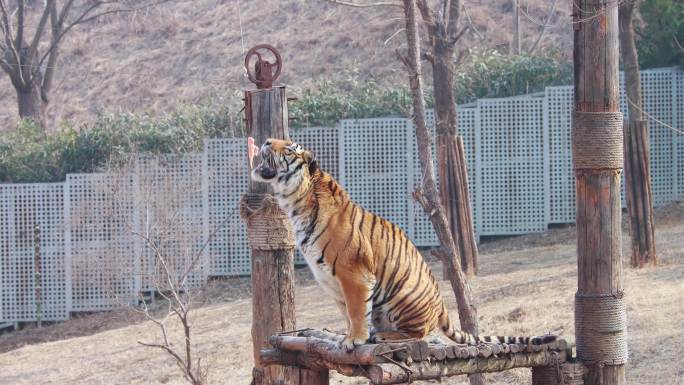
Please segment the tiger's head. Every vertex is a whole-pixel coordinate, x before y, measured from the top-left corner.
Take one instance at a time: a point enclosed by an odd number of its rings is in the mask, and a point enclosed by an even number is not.
[[[251,176],[253,180],[260,182],[269,183],[273,188],[275,192],[284,193],[295,191],[303,182],[308,181],[318,168],[317,163],[312,153],[304,149],[298,144],[288,140],[271,139],[267,139],[263,145],[259,148],[258,153],[259,164],[252,171]]]

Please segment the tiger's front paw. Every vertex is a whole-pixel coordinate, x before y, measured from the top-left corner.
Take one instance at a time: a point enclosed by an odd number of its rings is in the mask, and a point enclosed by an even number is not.
[[[356,346],[362,345],[362,344],[366,343],[367,338],[354,338],[348,335],[344,339],[341,343],[341,347],[345,349],[348,353],[354,350]]]

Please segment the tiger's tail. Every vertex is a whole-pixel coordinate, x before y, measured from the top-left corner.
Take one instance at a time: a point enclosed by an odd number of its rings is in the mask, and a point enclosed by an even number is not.
[[[548,334],[540,336],[525,337],[521,336],[511,337],[513,336],[474,336],[471,334],[460,330],[455,327],[450,318],[447,311],[446,306],[442,303],[442,310],[439,319],[439,325],[444,335],[453,341],[460,344],[476,345],[481,342],[488,342],[514,344],[537,345],[542,345],[551,343],[557,340],[557,336]]]

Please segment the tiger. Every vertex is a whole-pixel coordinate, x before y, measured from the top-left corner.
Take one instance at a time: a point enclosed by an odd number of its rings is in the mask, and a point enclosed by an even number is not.
[[[287,215],[294,231],[297,246],[318,283],[333,299],[346,322],[346,335],[340,343],[345,350],[352,351],[356,346],[369,342],[412,338],[423,339],[437,327],[452,341],[462,344],[476,344],[482,341],[531,344],[545,344],[555,341],[554,335],[527,337],[476,336],[457,329],[450,318],[437,282],[418,249],[402,229],[393,223],[365,209],[351,200],[349,195],[331,175],[321,170],[312,152],[289,140],[267,139],[261,147],[255,147],[250,137],[250,163],[254,160],[261,160],[252,170],[251,177],[254,181],[266,183],[271,186],[279,206]]]

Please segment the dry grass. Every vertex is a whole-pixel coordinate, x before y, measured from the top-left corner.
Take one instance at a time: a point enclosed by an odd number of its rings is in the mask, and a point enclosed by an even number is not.
[[[405,82],[405,73],[395,58],[394,49],[404,45],[404,37],[400,34],[385,46],[384,41],[402,26],[400,8],[359,9],[330,4],[326,1],[278,0],[241,1],[233,0],[176,0],[166,5],[133,15],[113,16],[80,28],[66,39],[56,73],[49,111],[55,123],[67,119],[75,123],[91,120],[100,111],[150,111],[160,113],[172,111],[179,102],[194,102],[213,95],[227,95],[239,101],[241,88],[247,84],[242,72],[243,49],[266,41],[281,49],[285,64],[282,81],[301,88],[316,79],[328,79],[336,73],[355,70],[362,77],[375,75],[388,82],[397,81]],[[503,47],[510,41],[511,19],[510,0],[480,1],[466,2],[473,23],[487,38],[481,41],[474,34],[463,41],[475,46]],[[559,2],[555,26],[549,29],[543,44],[570,52],[572,39],[569,15],[569,2]],[[17,116],[15,95],[6,75],[0,72],[0,131],[10,128]],[[526,0],[526,6],[533,17],[542,19],[552,6],[543,0]],[[529,21],[523,24],[523,44],[528,47],[536,37],[539,27]],[[238,2],[241,6],[243,35],[241,39]]]
[[[67,322],[41,329],[0,336],[0,344],[5,352],[0,355],[0,384],[178,384],[183,383],[171,360],[162,353],[137,346],[136,340],[149,339],[156,330],[153,325],[133,319],[125,323],[125,313],[111,313],[107,316],[101,314]],[[481,274],[471,282],[478,306],[481,332],[497,334],[526,335],[551,331],[573,340],[573,295],[576,289],[576,257],[572,226],[534,235],[497,240],[482,245]],[[681,354],[684,290],[684,204],[676,203],[661,211],[657,236],[660,267],[640,270],[624,269],[628,303],[630,360],[628,366],[628,383],[645,385],[684,384],[684,358]],[[251,368],[251,304],[248,279],[237,278],[212,283],[203,296],[204,305],[196,310],[193,321],[196,347],[211,367],[210,384],[248,384]],[[299,326],[342,329],[343,324],[336,308],[328,298],[323,296],[305,269],[298,271],[297,314]],[[514,370],[489,376],[490,384],[529,384],[529,370]],[[335,375],[332,384],[366,384],[359,380]],[[451,309],[455,308],[453,295],[444,281],[442,288]],[[453,378],[447,384],[467,384],[463,378]],[[42,343],[37,341],[59,338],[61,334],[68,339]],[[79,333],[91,335],[75,337]],[[441,273],[435,264],[437,276]],[[15,350],[6,349],[11,344]]]

